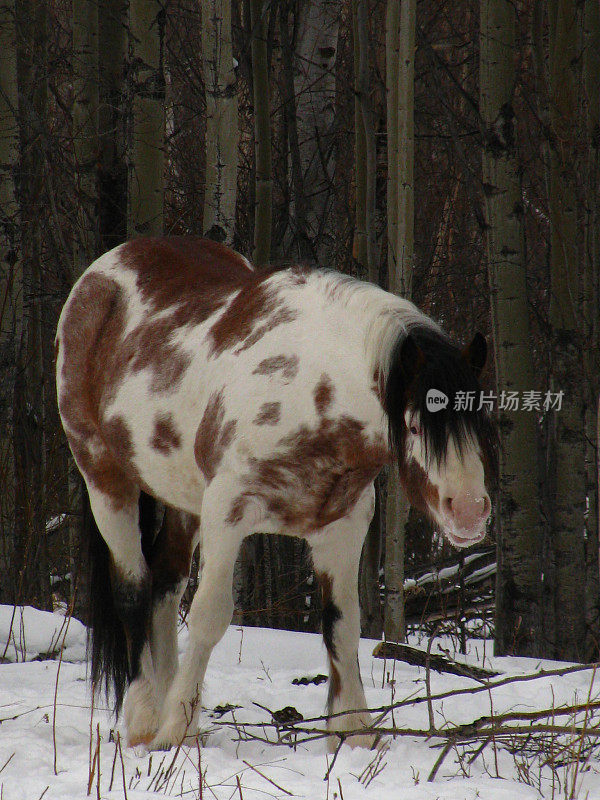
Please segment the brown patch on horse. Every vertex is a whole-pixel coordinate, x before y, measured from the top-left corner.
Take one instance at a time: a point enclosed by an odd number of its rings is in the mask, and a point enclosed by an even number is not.
[[[336,650],[334,638],[334,632],[336,623],[341,619],[341,613],[333,599],[333,581],[329,573],[318,573],[317,576],[321,589],[322,611],[322,634],[329,655],[332,659],[336,657]]]
[[[131,474],[119,464],[108,450],[97,434],[91,439],[83,439],[67,434],[70,447],[77,464],[81,471],[95,488],[108,496],[115,510],[136,503],[139,493],[138,485],[132,478]]]
[[[329,687],[327,703],[328,712],[332,713],[334,700],[341,694],[341,677],[333,659],[329,653],[328,655],[330,679],[329,682]]]
[[[103,438],[111,452],[119,461],[130,469],[134,466],[135,460],[135,454],[130,431],[124,419],[119,416],[115,416],[106,421],[102,427]]]
[[[57,345],[64,355],[61,377],[61,390],[58,399],[60,413],[72,452],[81,470],[94,487],[108,495],[115,507],[120,508],[137,500],[138,488],[130,433],[124,421],[117,416],[102,425],[102,411],[113,391],[106,375],[118,369],[119,344],[126,322],[125,302],[118,284],[104,276],[92,272],[83,277],[74,295],[65,310]]]
[[[243,257],[221,244],[201,237],[181,237],[141,237],[123,245],[120,252],[123,266],[137,273],[136,285],[144,301],[150,304],[154,313],[172,308],[172,314],[154,324],[160,328],[160,336],[187,324],[200,324],[225,306],[229,298],[234,295],[230,304],[213,324],[209,332],[211,342],[210,355],[217,355],[241,343],[241,350],[251,346],[268,331],[295,318],[295,312],[285,308],[275,289],[264,284],[277,268],[254,272]],[[306,281],[301,270],[295,278],[299,281]]]
[[[280,440],[278,451],[275,455],[261,459],[253,458],[249,460],[249,471],[244,480],[245,490],[233,501],[228,517],[229,521],[239,520],[244,507],[244,498],[255,498],[262,502],[266,510],[288,530],[306,535],[346,515],[385,464],[390,462],[390,451],[382,439],[371,440],[365,433],[363,423],[347,415],[334,420],[323,418],[317,428],[304,425]]]
[[[164,455],[168,455],[172,450],[178,448],[181,442],[181,437],[175,426],[172,414],[160,414],[155,418],[154,431],[153,435],[150,441],[150,446]]]
[[[114,376],[119,384],[128,368],[133,373],[149,368],[152,372],[150,390],[155,393],[173,392],[177,389],[192,360],[191,356],[168,340],[174,329],[172,318],[143,322],[127,336],[121,346],[121,368],[119,376]]]
[[[289,382],[295,378],[298,372],[299,366],[299,360],[298,356],[286,356],[282,354],[276,356],[272,356],[262,360],[253,371],[253,374],[257,374],[271,376],[280,371],[285,382]]]
[[[232,442],[234,437],[236,426],[236,420],[231,420],[224,424],[225,412],[223,390],[211,394],[196,434],[194,449],[195,458],[198,465],[208,482],[213,480],[225,452]]]
[[[162,525],[153,545],[150,560],[150,567],[152,575],[152,589],[153,599],[162,598],[166,594],[177,590],[181,582],[189,577],[194,541],[194,534],[199,525],[199,518],[167,506]]]
[[[281,404],[278,402],[263,403],[257,415],[253,421],[254,424],[258,426],[265,425],[273,426],[279,423],[281,412]]]
[[[228,350],[234,350],[236,355],[253,346],[267,333],[280,325],[288,323],[297,318],[297,311],[285,306],[277,287],[268,284],[268,280],[279,268],[274,268],[251,273],[229,305],[212,326],[209,332],[210,344],[209,356],[217,356]]]
[[[336,653],[334,634],[335,625],[341,618],[341,612],[334,602],[333,597],[333,581],[329,573],[317,573],[318,580],[321,590],[322,614],[322,634],[328,652],[329,670],[330,677],[327,706],[330,713],[333,707],[333,702],[341,694],[341,677],[335,663]]]
[[[334,392],[333,382],[325,372],[321,376],[319,381],[314,390],[313,395],[315,405],[317,412],[321,417],[325,416],[333,400]]]
[[[191,357],[169,340],[171,335],[183,326],[201,324],[223,307],[232,293],[249,283],[256,282],[255,274],[240,255],[219,243],[199,237],[141,237],[125,244],[120,251],[122,266],[136,273],[136,286],[144,302],[151,306],[151,314],[171,310],[169,315],[154,320],[151,316],[130,333],[122,347],[124,362],[133,372],[148,368],[153,370],[151,389],[156,393],[175,390],[191,361]]]
[[[234,500],[231,506],[225,521],[228,524],[233,526],[239,524],[243,518],[249,499],[246,495],[239,495]]]
[[[136,285],[144,301],[150,304],[154,312],[174,309],[168,321],[173,329],[188,324],[200,324],[225,304],[228,296],[247,280],[251,279],[254,274],[243,257],[222,244],[196,236],[174,237],[140,237],[124,244],[120,251],[123,266],[137,273]]]
[[[124,299],[118,284],[102,275],[90,273],[83,277],[65,309],[57,344],[64,356],[61,378],[62,386],[58,400],[61,417],[71,430],[80,432],[82,436],[89,436],[95,431],[99,418],[99,405],[105,389],[106,372],[115,364],[119,344],[126,322],[126,311]]]
[[[438,487],[431,483],[424,469],[412,458],[409,463],[404,466],[400,463],[399,473],[400,479],[407,498],[412,506],[423,513],[430,514],[429,507],[438,507],[439,503],[439,494]]]
[[[235,350],[233,354],[237,355],[255,345],[264,335],[280,325],[289,323],[297,319],[298,313],[296,310],[285,307],[281,307],[268,318],[265,323],[256,327],[252,334],[246,338],[242,345]]]

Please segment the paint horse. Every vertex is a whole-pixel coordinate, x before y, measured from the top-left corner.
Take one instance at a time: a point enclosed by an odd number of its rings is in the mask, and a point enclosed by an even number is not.
[[[395,458],[409,502],[428,513],[456,547],[465,547],[482,541],[491,506],[486,483],[491,473],[494,439],[490,420],[483,411],[454,408],[460,392],[476,391],[486,356],[486,340],[479,334],[462,350],[410,302],[338,273],[298,267],[257,271],[241,256],[219,244],[198,238],[136,238],[97,259],[76,283],[61,313],[56,341],[58,402],[64,429],[89,493],[92,681],[115,694],[117,715],[123,702],[129,743],[167,749],[196,731],[201,687],[209,656],[231,621],[233,567],[243,538],[256,531],[305,537],[322,590],[324,635],[330,666],[328,731],[359,731],[349,743],[370,747],[374,739],[357,661],[360,632],[357,578],[362,544],[374,511],[374,478]],[[189,576],[192,553],[201,540],[202,576],[188,615],[189,647],[178,665],[176,630],[179,602]],[[149,497],[168,507],[158,533],[149,522]],[[447,406],[431,411],[428,397],[432,388],[448,397]]]

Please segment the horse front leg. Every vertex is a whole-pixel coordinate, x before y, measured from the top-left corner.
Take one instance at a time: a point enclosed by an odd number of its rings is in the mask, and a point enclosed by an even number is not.
[[[360,615],[358,589],[358,575],[361,549],[374,509],[374,489],[371,485],[363,494],[350,513],[346,517],[327,526],[310,538],[314,567],[320,583],[322,593],[323,637],[328,653],[330,672],[328,700],[328,730],[332,733],[354,731],[369,727],[372,723],[362,684],[358,659],[358,648],[360,637]],[[373,747],[378,738],[371,733],[350,735],[347,740],[351,747]],[[336,750],[340,736],[331,735],[328,744],[330,750]]]

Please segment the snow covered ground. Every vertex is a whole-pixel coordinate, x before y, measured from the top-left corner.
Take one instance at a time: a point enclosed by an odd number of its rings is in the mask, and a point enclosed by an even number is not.
[[[574,717],[556,717],[554,724],[567,724],[566,735],[548,741],[547,750],[557,767],[539,766],[547,757],[535,757],[536,738],[521,753],[511,754],[504,743],[490,743],[472,760],[461,747],[449,749],[432,782],[427,780],[441,752],[442,740],[398,736],[381,754],[342,747],[326,780],[331,758],[323,740],[297,744],[296,749],[255,741],[240,741],[236,730],[222,723],[269,722],[269,712],[292,706],[306,719],[322,715],[327,689],[325,685],[293,685],[292,679],[326,673],[326,655],[319,636],[253,628],[230,628],[211,658],[204,689],[202,727],[210,732],[200,752],[184,748],[178,753],[137,753],[123,748],[123,764],[115,743],[114,723],[105,708],[96,709],[92,721],[84,655],[85,629],[73,619],[66,630],[63,617],[29,609],[17,617],[15,642],[5,644],[13,609],[0,607],[0,661],[0,681],[0,796],[1,800],[75,799],[87,797],[91,755],[100,743],[100,780],[96,769],[90,797],[121,798],[132,800],[161,796],[246,800],[293,797],[311,800],[464,800],[532,800],[536,798],[600,798],[600,763],[594,753],[576,769],[569,753],[587,754],[580,736],[568,729]],[[510,711],[526,711],[599,700],[599,680],[592,669],[511,684],[473,694],[462,694],[433,703],[435,727],[471,722],[490,713],[490,696],[495,716]],[[360,658],[368,703],[375,708],[401,699],[425,695],[425,670],[401,662],[387,663],[372,657],[375,641],[362,640]],[[466,661],[510,675],[526,674],[543,667],[549,670],[566,665],[513,658],[490,658],[492,644],[472,641]],[[427,702],[395,710],[393,721],[398,728],[429,728]],[[431,672],[431,693],[478,686],[475,680]],[[579,715],[576,722],[589,730],[598,724],[591,713]],[[46,655],[55,653],[66,632],[62,662]],[[239,707],[216,718],[213,709],[228,704]],[[182,630],[179,645],[184,646],[188,634]],[[40,654],[45,660],[26,660]]]

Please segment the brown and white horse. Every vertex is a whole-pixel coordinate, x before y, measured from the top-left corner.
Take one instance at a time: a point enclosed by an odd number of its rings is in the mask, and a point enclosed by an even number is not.
[[[463,351],[452,344],[442,330],[408,301],[337,273],[298,267],[256,272],[242,256],[214,242],[192,238],[141,238],[122,245],[97,259],[74,286],[60,317],[56,342],[59,409],[69,444],[86,483],[93,517],[90,526],[92,681],[115,691],[117,714],[129,683],[124,710],[129,743],[161,748],[180,743],[197,725],[201,686],[211,651],[232,620],[232,572],[242,538],[257,531],[303,536],[310,546],[323,597],[323,634],[330,662],[329,725],[331,732],[366,728],[371,724],[356,658],[360,633],[357,577],[361,548],[374,508],[374,478],[395,457],[410,502],[429,513],[453,544],[461,548],[482,540],[491,506],[485,482],[493,460],[493,430],[485,412],[453,409],[458,392],[478,391],[478,375],[486,359],[486,342],[479,334]],[[189,647],[178,666],[176,629],[178,607],[198,540],[203,554],[201,581],[189,613]],[[146,512],[149,496],[168,506],[161,529],[156,534]],[[447,407],[432,412],[427,399],[431,388],[447,395]],[[373,733],[351,737],[350,744],[371,745]]]

